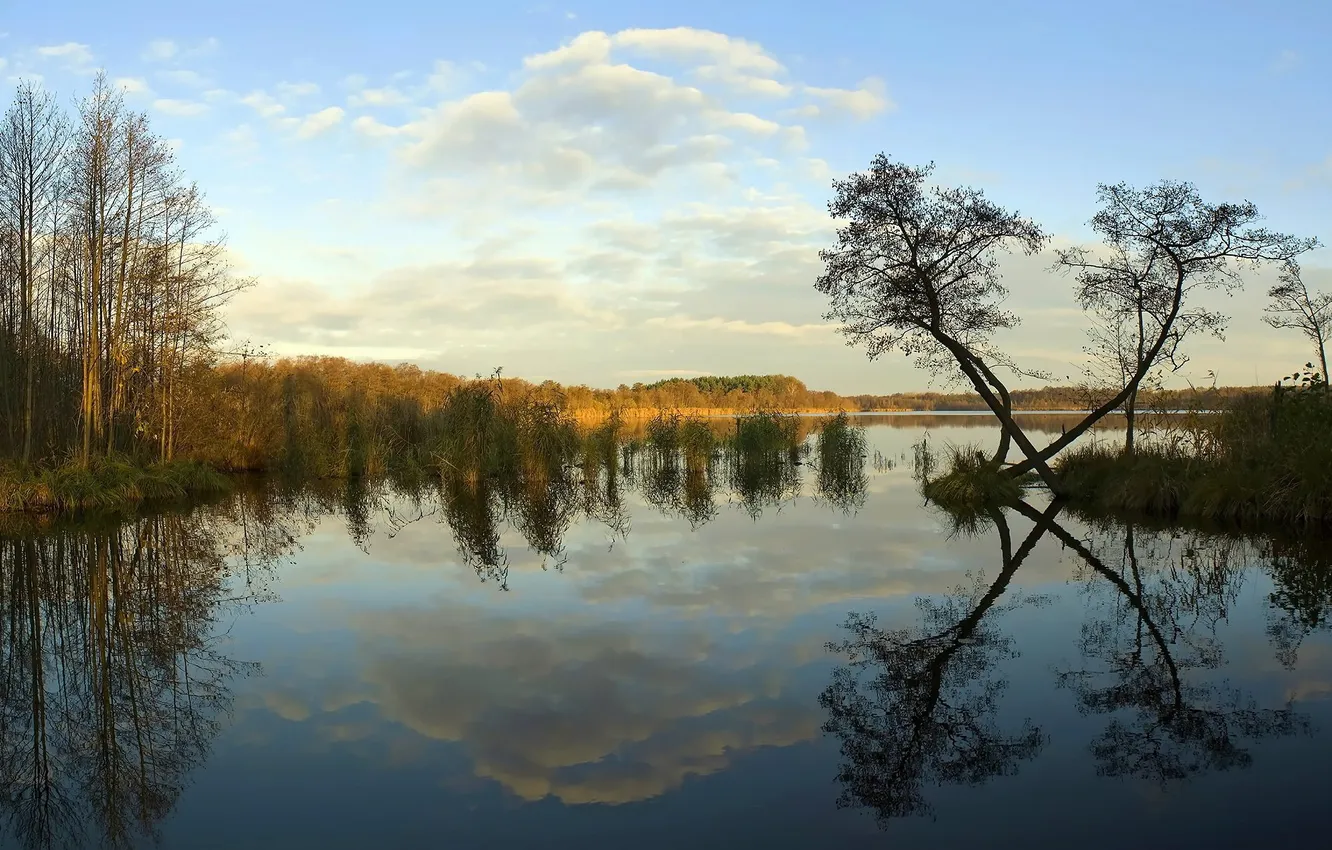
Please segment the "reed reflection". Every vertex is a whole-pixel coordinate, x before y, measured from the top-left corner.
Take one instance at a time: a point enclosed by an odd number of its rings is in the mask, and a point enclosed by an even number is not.
[[[1055,672],[1056,685],[1071,693],[1080,714],[1108,716],[1104,731],[1088,745],[1099,775],[1136,777],[1166,784],[1204,772],[1248,767],[1252,742],[1306,732],[1309,722],[1289,705],[1264,708],[1242,689],[1206,676],[1226,663],[1218,632],[1240,593],[1247,551],[1236,540],[1198,535],[1183,539],[1120,525],[1095,526],[1087,539],[1078,538],[1058,522],[1059,503],[1041,509],[1020,501],[1010,511],[1031,522],[1031,530],[1014,551],[1006,512],[992,508],[984,515],[998,537],[1000,570],[994,582],[960,588],[941,599],[918,599],[919,623],[915,628],[885,629],[870,615],[852,613],[845,625],[851,637],[828,648],[847,657],[820,698],[829,715],[824,730],[841,738],[843,792],[838,805],[873,809],[882,826],[898,817],[928,812],[925,791],[929,785],[976,784],[1017,771],[1022,762],[1037,756],[1046,737],[1029,722],[1016,729],[1001,729],[995,719],[1004,685],[996,666],[1014,653],[1000,626],[1003,614],[1034,600],[1013,597],[1007,587],[1039,539],[1050,536],[1077,558],[1090,605],[1079,645],[1084,664]],[[1312,603],[1294,603],[1293,620],[1304,623],[1313,609],[1327,611],[1314,590]]]
[[[143,836],[151,837],[178,799],[190,771],[204,760],[231,704],[230,680],[257,672],[257,665],[229,658],[222,650],[220,623],[267,594],[267,568],[296,538],[290,527],[274,520],[272,505],[261,509],[270,521],[258,520],[252,494],[239,496],[233,504],[186,514],[141,517],[126,521],[86,519],[78,524],[7,526],[0,537],[0,731],[0,807],[13,838],[25,847],[130,845]],[[231,556],[242,548],[255,555],[235,573]]]
[[[816,455],[814,493],[821,502],[840,512],[851,513],[863,506],[867,485],[864,432],[844,416],[818,424],[815,440],[806,440],[807,426],[795,416],[756,414],[736,419],[720,433],[718,423],[666,414],[649,423],[642,438],[624,436],[617,422],[586,435],[581,451],[556,464],[540,453],[485,474],[446,472],[434,479],[379,484],[349,483],[341,509],[353,540],[362,546],[368,538],[368,502],[387,519],[390,536],[411,524],[431,519],[447,524],[461,560],[482,579],[508,590],[510,556],[503,539],[507,529],[516,533],[545,566],[561,569],[567,559],[565,539],[573,525],[584,521],[605,528],[612,544],[628,534],[632,524],[626,492],[636,492],[647,506],[666,516],[685,520],[694,531],[716,519],[723,502],[730,502],[754,519],[801,496],[811,455]]]

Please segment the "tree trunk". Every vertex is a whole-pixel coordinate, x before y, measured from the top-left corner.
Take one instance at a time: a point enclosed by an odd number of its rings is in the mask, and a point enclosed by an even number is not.
[[[1135,438],[1136,404],[1138,390],[1135,386],[1133,391],[1129,396],[1125,404],[1126,424],[1126,431],[1125,454],[1132,457],[1135,453]]]

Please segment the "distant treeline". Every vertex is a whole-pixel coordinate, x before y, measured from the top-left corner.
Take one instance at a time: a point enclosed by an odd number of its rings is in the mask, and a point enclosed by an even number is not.
[[[855,395],[847,398],[853,409],[864,411],[910,410],[915,411],[941,411],[988,410],[984,401],[976,393],[941,393],[924,392],[881,395]],[[1114,394],[1103,389],[1080,386],[1056,387],[1047,386],[1039,389],[1018,389],[1011,392],[1014,410],[1047,411],[1062,410],[1079,411],[1093,409]],[[1168,408],[1196,407],[1201,398],[1221,405],[1238,398],[1268,392],[1271,387],[1205,387],[1143,392],[1141,404],[1145,407]]]

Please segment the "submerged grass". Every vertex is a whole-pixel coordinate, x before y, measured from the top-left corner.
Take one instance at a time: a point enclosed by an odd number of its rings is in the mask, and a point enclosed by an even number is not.
[[[1185,518],[1232,526],[1270,524],[1332,529],[1332,396],[1324,389],[1280,390],[1265,398],[1244,398],[1206,421],[1187,440],[1167,439],[1148,442],[1131,455],[1100,445],[1068,452],[1056,465],[1068,499],[1080,508],[1113,513],[1138,514],[1167,519]]]
[[[94,460],[86,466],[72,461],[55,466],[31,468],[9,467],[0,469],[0,511],[23,512],[61,512],[114,510],[149,502],[165,502],[218,494],[231,488],[229,478],[203,463],[180,461],[139,466],[121,455]]]

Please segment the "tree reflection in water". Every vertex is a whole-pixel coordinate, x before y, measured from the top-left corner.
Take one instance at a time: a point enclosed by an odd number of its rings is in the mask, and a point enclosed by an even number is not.
[[[1291,541],[1271,541],[1265,545],[1263,554],[1275,587],[1269,597],[1269,619],[1268,634],[1277,650],[1277,660],[1287,669],[1294,669],[1301,644],[1312,633],[1332,627],[1332,541],[1313,538],[1305,538]]]
[[[230,659],[222,651],[223,620],[267,594],[267,573],[295,540],[291,513],[254,494],[242,494],[225,506],[190,513],[45,526],[9,519],[0,538],[0,801],[7,827],[23,846],[131,845],[138,836],[151,836],[178,799],[190,770],[203,760],[231,703],[230,679],[257,671],[256,665]]]
[[[869,806],[885,824],[889,819],[929,811],[923,792],[927,784],[958,783],[977,784],[1015,771],[1019,763],[1038,755],[1045,741],[1042,731],[1028,722],[1010,733],[1000,730],[994,716],[1006,682],[994,674],[997,661],[1013,656],[1012,641],[996,626],[998,617],[1024,603],[1020,598],[999,605],[1014,574],[1046,530],[1039,524],[1014,551],[1006,518],[996,510],[989,514],[998,531],[1002,555],[1002,570],[988,587],[979,578],[939,600],[917,599],[921,623],[913,629],[879,629],[873,615],[850,614],[846,626],[853,637],[828,648],[849,657],[849,664],[838,668],[819,700],[829,715],[824,730],[841,738],[843,761],[839,776],[844,787],[839,806]]]
[[[1015,551],[1004,512],[989,511],[1000,544],[1000,575],[987,587],[981,581],[937,600],[919,599],[920,624],[912,629],[880,629],[872,615],[853,614],[845,625],[852,637],[828,648],[847,657],[820,698],[829,715],[824,730],[841,738],[841,806],[869,807],[884,826],[893,818],[929,812],[926,786],[956,783],[976,784],[1011,773],[1042,750],[1042,731],[1028,723],[1015,730],[1001,730],[995,718],[1004,683],[995,668],[1013,654],[1012,641],[998,628],[1001,614],[1025,603],[1018,598],[999,604],[1013,576],[1039,539],[1049,534],[1077,557],[1095,610],[1083,628],[1082,655],[1096,666],[1056,671],[1057,683],[1072,692],[1080,713],[1111,715],[1104,732],[1089,745],[1101,776],[1131,776],[1169,783],[1201,772],[1247,766],[1252,759],[1245,742],[1305,732],[1308,722],[1290,707],[1262,708],[1238,687],[1203,681],[1200,672],[1222,666],[1225,653],[1215,634],[1239,594],[1243,560],[1233,539],[1198,537],[1181,546],[1167,535],[1150,535],[1146,542],[1131,525],[1097,529],[1084,541],[1058,523],[1059,504],[1040,509],[1021,502],[1012,509],[1031,522],[1032,530]],[[1272,600],[1292,599],[1286,622],[1322,624],[1328,598],[1307,575],[1283,583],[1281,562],[1274,561],[1273,574],[1279,588]]]

